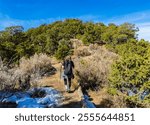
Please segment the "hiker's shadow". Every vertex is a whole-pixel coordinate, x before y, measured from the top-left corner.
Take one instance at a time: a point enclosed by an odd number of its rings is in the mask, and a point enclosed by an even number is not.
[[[74,90],[70,91],[68,92],[70,93],[74,93],[76,91]]]
[[[77,86],[73,89],[75,90],[70,91],[70,93],[74,93],[75,91],[79,89],[80,85]]]
[[[81,89],[83,93],[84,96],[87,96],[89,101],[92,101],[93,100],[89,94],[86,90],[87,89],[82,88],[81,85],[77,85],[79,86],[75,87],[75,89],[71,91],[69,92],[71,93],[73,93],[80,88],[78,87],[81,87]]]

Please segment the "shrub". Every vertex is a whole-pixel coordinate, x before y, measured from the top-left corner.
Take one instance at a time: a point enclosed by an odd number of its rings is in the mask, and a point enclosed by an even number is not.
[[[16,80],[14,76],[12,71],[10,69],[9,70],[7,66],[5,66],[1,58],[0,59],[0,90],[6,90],[13,89],[15,86],[16,81],[14,80]]]
[[[78,80],[80,82],[81,86],[86,86],[88,88],[94,89],[98,87],[98,86],[102,86],[107,84],[108,82],[108,75],[110,67],[111,63],[112,65],[113,60],[117,58],[116,54],[110,52],[103,47],[100,47],[94,54],[87,58],[79,59],[75,60],[75,64],[76,68],[75,72]]]
[[[43,76],[47,74],[54,74],[56,70],[51,64],[51,59],[45,54],[34,54],[36,55],[29,57],[31,58],[26,58],[24,57],[20,59],[19,63],[20,64],[15,67],[11,69],[10,69],[6,66],[4,66],[3,62],[0,57],[0,90],[11,90],[15,88],[15,87],[19,88],[23,90],[28,89],[32,86],[30,85],[36,86],[39,81],[42,77]]]
[[[110,89],[109,87],[105,87],[103,88],[99,91],[98,92],[90,91],[90,95],[92,99],[93,97],[93,102],[94,102],[97,108],[123,108],[127,107],[126,105],[125,96],[123,94],[115,90],[110,90]],[[116,91],[114,94],[113,92],[113,96],[112,93],[108,93],[111,91]],[[117,94],[115,93],[117,92]]]
[[[87,48],[80,48],[82,49],[77,49],[74,53],[76,56],[81,57],[90,56],[91,54]]]
[[[46,54],[42,54],[42,53],[40,54],[36,54],[27,59],[23,57],[19,62],[19,66],[15,69],[14,73],[18,78],[18,79],[20,78],[22,84],[27,84],[26,81],[31,80],[28,82],[33,84],[31,85],[37,85],[33,83],[38,83],[38,80],[41,79],[42,76],[48,72],[51,74],[52,74],[56,71],[53,66],[52,68],[51,61],[50,56],[49,58]]]
[[[100,47],[96,44],[90,44],[89,46],[89,50],[92,51],[97,51],[99,48]]]
[[[60,60],[65,58],[67,56],[72,54],[73,53],[72,48],[73,48],[72,45],[71,41],[69,41],[61,40],[59,43],[58,49],[57,50],[55,54],[55,57]]]
[[[72,47],[75,49],[79,48],[79,47],[83,46],[83,44],[81,40],[77,39],[70,39],[71,43],[72,43]]]
[[[146,91],[150,92],[150,66],[149,49],[150,51],[149,43],[146,42],[142,40],[141,41],[137,41],[133,40],[135,41],[128,41],[127,43],[120,45],[116,46],[116,49],[121,58],[114,63],[112,67],[112,70],[109,76],[109,82],[111,87],[115,88],[123,93],[125,93],[127,97],[127,102],[128,106],[135,107],[145,107],[143,106],[147,105],[147,101],[145,97],[142,99],[140,99],[141,93],[144,93],[142,92]],[[150,95],[148,92],[147,95]]]
[[[111,95],[117,95],[117,89],[115,88],[108,88],[108,93]]]

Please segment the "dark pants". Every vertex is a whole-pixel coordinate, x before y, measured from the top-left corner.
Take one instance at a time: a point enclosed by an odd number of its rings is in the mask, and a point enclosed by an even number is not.
[[[71,86],[71,78],[68,78],[68,80],[65,78],[64,79],[64,83],[66,86],[68,81],[68,84],[69,90]]]

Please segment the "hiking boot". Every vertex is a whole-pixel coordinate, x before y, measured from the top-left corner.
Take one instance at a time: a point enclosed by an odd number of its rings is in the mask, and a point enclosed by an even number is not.
[[[67,92],[70,93],[71,91],[69,88]]]
[[[69,93],[70,93],[70,90],[68,86],[66,84],[65,87],[65,91]]]
[[[65,86],[65,90],[67,93],[68,89],[67,85],[65,85]]]

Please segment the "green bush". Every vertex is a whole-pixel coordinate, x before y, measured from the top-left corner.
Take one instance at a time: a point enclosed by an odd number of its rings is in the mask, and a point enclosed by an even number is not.
[[[150,47],[148,42],[141,40],[142,41],[137,41],[133,40],[135,41],[129,41],[126,43],[115,47],[116,51],[120,56],[120,59],[115,62],[112,67],[111,73],[109,77],[109,82],[111,86],[121,91],[126,91],[128,93],[127,91],[129,90],[130,90],[134,93],[133,97],[128,98],[128,102],[134,102],[135,106],[138,105],[135,103],[139,103],[139,100],[137,96],[136,100],[134,96],[135,95],[146,90],[150,90],[150,79],[149,81],[150,75],[150,60],[149,53]],[[133,91],[136,89],[136,92]],[[144,104],[144,101],[143,102]]]
[[[72,54],[73,52],[72,47],[72,43],[69,41],[65,40],[61,40],[59,43],[58,49],[55,54],[55,57],[60,60],[61,59],[63,59],[67,56]]]
[[[62,59],[67,55],[71,53],[70,48],[66,42],[65,45],[60,44],[60,42],[64,39],[68,41],[71,39],[77,39],[82,40],[82,41],[85,45],[89,45],[93,43],[101,41],[108,44],[115,45],[119,44],[126,43],[128,39],[136,39],[136,34],[137,30],[135,26],[132,24],[126,23],[118,26],[114,24],[110,24],[107,26],[102,23],[84,22],[80,20],[76,19],[67,19],[63,21],[57,21],[53,23],[46,25],[45,24],[40,26],[36,28],[32,28],[24,32],[22,26],[14,26],[8,27],[4,30],[0,32],[0,57],[7,62],[18,62],[20,58],[24,57],[22,56],[29,57],[37,53],[44,53],[48,54],[52,56],[55,55],[58,59]]]
[[[111,95],[117,95],[117,89],[115,88],[110,88],[112,87],[108,88],[107,92]]]

